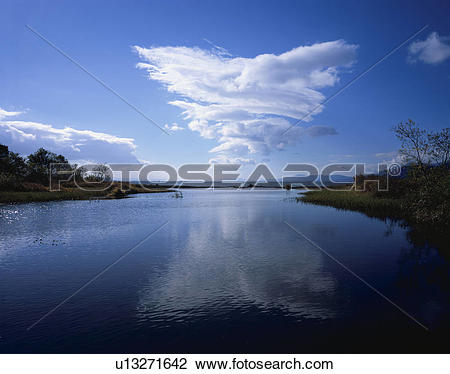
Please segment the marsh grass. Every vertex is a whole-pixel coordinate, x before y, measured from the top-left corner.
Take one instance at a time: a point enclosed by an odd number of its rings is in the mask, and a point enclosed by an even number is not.
[[[46,201],[69,200],[83,200],[95,198],[99,198],[105,196],[104,192],[84,191],[79,189],[72,189],[68,190],[51,192],[49,191],[0,191],[0,203],[18,203],[39,202]]]
[[[389,198],[376,197],[371,193],[355,191],[334,191],[325,189],[318,191],[310,191],[303,193],[300,197],[296,197],[298,202],[334,207],[338,209],[356,211],[363,213],[369,216],[385,219],[387,218],[396,219],[406,219],[407,214],[400,200]]]

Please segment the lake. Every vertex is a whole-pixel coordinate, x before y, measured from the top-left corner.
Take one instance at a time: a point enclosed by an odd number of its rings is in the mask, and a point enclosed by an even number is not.
[[[408,238],[407,229],[354,212],[340,211],[333,208],[302,204],[295,201],[296,191],[268,190],[183,190],[183,198],[174,198],[173,193],[136,195],[123,200],[69,201],[0,206],[0,352],[58,352],[97,353],[131,352],[148,353],[203,352],[234,353],[359,352],[433,352],[448,351],[448,345],[439,340],[450,333],[450,304],[449,257],[431,246],[413,244]],[[49,314],[59,304],[78,290],[76,294]]]

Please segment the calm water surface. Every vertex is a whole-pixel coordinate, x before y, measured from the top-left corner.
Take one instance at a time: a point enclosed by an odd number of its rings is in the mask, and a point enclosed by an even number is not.
[[[137,195],[125,200],[51,202],[0,206],[0,352],[367,352],[447,351],[449,346],[439,341],[450,332],[450,300],[449,261],[437,250],[431,246],[416,247],[407,240],[406,230],[357,213],[339,211],[332,208],[300,204],[294,202],[295,192],[275,191],[184,190],[184,199],[175,199],[172,194]],[[165,222],[165,226],[55,311],[29,330],[30,326]],[[285,224],[286,221],[403,309],[403,313]],[[408,317],[405,312],[427,327],[429,332]]]

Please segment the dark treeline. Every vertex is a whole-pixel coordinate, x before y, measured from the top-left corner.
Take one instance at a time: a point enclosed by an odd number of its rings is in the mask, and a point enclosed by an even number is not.
[[[156,186],[135,184],[128,182],[114,182],[111,170],[106,165],[100,164],[79,167],[75,164],[70,164],[65,157],[41,148],[35,152],[25,157],[11,151],[4,145],[0,145],[0,203],[21,203],[41,201],[97,199],[114,199],[123,198],[131,194],[144,193],[171,192],[172,190]]]
[[[49,186],[51,181],[56,181],[65,176],[60,172],[75,172],[75,177],[79,177],[86,171],[82,168],[77,168],[77,165],[69,163],[65,156],[56,154],[43,148],[38,149],[37,151],[25,157],[20,156],[20,155],[9,150],[8,146],[0,144],[0,191],[41,191],[46,190]],[[97,170],[90,172],[88,177],[83,176],[84,179],[107,180],[111,177],[105,172],[106,168],[102,165],[98,165]]]
[[[72,168],[68,161],[64,156],[53,153],[41,148],[35,152],[26,157],[22,157],[17,153],[10,151],[6,145],[0,144],[0,190],[14,190],[33,189],[33,183],[44,186],[48,186],[50,178],[50,173],[52,173],[51,164],[58,164],[67,165],[68,170]],[[52,171],[56,174],[56,168]],[[34,186],[35,188],[39,189],[39,186]]]

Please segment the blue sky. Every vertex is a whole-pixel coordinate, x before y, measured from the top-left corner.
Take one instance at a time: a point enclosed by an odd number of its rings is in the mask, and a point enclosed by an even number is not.
[[[450,6],[443,1],[429,2],[279,1],[109,1],[105,2],[69,1],[2,1],[0,19],[0,143],[6,143],[13,150],[26,154],[41,146],[68,155],[70,159],[109,162],[129,162],[137,160],[174,164],[222,161],[267,162],[275,170],[280,170],[286,162],[311,162],[321,166],[331,162],[374,162],[394,159],[399,145],[390,130],[398,122],[411,118],[425,128],[437,130],[449,126],[450,70]],[[289,125],[417,31],[426,24],[428,28],[323,107],[307,121],[282,134]],[[27,29],[26,24],[31,26],[160,125],[175,129],[166,135]]]

